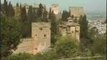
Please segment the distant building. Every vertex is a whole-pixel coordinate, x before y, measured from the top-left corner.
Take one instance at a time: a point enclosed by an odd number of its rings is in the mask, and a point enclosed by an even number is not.
[[[59,20],[61,17],[61,12],[58,4],[52,4],[51,9],[51,13],[52,11],[55,15],[57,20]]]
[[[85,15],[83,7],[71,7],[69,8],[70,16],[78,21],[79,21],[80,16],[84,16]]]
[[[98,29],[98,34],[105,34],[106,32],[106,24],[105,22],[104,24],[105,20],[92,20],[94,21],[90,21],[88,24],[89,26],[89,30],[93,28],[93,27],[97,27],[95,28]]]
[[[78,41],[75,41],[79,43],[80,41],[80,25],[78,23],[74,23],[71,17],[69,17],[67,22],[63,22],[63,23],[59,25],[59,30],[62,36],[70,36],[72,38],[76,39]]]
[[[33,54],[37,54],[38,53],[47,51],[50,46],[51,41],[50,43],[51,37],[51,32],[50,27],[51,27],[50,23],[42,22],[35,22],[37,23],[32,23],[32,37],[30,38],[25,38],[20,40],[23,42],[18,45],[18,49],[15,51],[13,52],[16,53],[24,53],[22,52]]]

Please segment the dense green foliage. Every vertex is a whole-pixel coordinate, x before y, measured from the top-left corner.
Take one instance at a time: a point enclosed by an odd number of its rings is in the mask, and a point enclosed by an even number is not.
[[[62,21],[67,21],[67,19],[69,16],[69,12],[65,10],[64,10],[62,14]]]
[[[82,16],[80,16],[80,23],[79,21],[80,25],[80,38],[87,38],[88,30],[88,23],[86,15]]]
[[[51,17],[50,21],[51,19],[51,43],[54,45],[56,43],[58,34],[59,33],[58,28],[58,22],[56,21],[55,14],[54,15],[52,11]]]
[[[66,58],[74,58],[79,56],[84,57],[91,57],[93,56],[92,51],[96,54],[98,54],[94,56],[102,56],[104,57],[94,58],[90,58],[89,60],[95,60],[93,59],[101,60],[105,60],[105,54],[104,56],[105,52],[106,51],[104,51],[106,47],[105,48],[104,42],[105,44],[105,37],[103,41],[99,40],[99,43],[95,42],[91,49],[90,50],[80,51],[79,47],[71,40],[75,40],[67,37],[60,37],[57,41],[54,47],[48,51],[43,53],[39,53],[35,55],[27,54],[24,53],[20,54],[13,55],[9,56],[8,60],[19,60],[17,59],[24,60],[28,60],[26,59],[31,60],[56,60]],[[97,52],[96,50],[97,48]],[[87,58],[87,60],[89,59]],[[99,49],[100,48],[102,49]]]
[[[17,46],[20,42],[21,35],[20,30],[20,23],[16,20],[13,18],[1,18],[1,26],[0,24],[1,28],[1,35],[0,33],[1,39],[1,45],[0,43],[1,47],[0,45],[1,51],[1,55],[2,53],[1,57],[6,57],[12,53],[12,50],[14,50],[18,47]]]
[[[57,41],[55,45],[56,52],[59,58],[65,58],[63,57],[67,58],[72,56],[76,53],[77,47],[77,46],[74,41],[75,40],[68,37],[60,37]]]

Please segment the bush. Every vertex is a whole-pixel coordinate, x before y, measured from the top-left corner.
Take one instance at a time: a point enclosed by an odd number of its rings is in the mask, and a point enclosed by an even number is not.
[[[9,56],[7,60],[31,60],[31,58],[33,55],[25,53],[21,53],[17,54]]]
[[[56,51],[56,55],[57,53],[58,57],[63,58],[67,58],[72,56],[76,53],[77,47],[77,45],[73,42],[76,40],[66,37],[60,37],[58,41],[57,40],[55,47]]]

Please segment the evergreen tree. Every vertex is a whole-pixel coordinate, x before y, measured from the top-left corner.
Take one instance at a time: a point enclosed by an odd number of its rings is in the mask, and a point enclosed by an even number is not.
[[[31,36],[31,24],[33,20],[33,13],[32,8],[33,10],[32,6],[29,6],[28,13],[28,24],[27,22],[28,26],[27,28],[28,30],[28,34],[30,38]]]
[[[10,18],[5,17],[1,18],[1,26],[0,24],[1,28],[0,30],[1,30],[0,38],[1,36],[0,40],[1,39],[0,43],[1,41],[0,46],[0,47],[1,55],[0,53],[1,60],[3,60],[3,58],[5,58],[11,54],[12,54],[13,51],[11,50],[16,50],[17,46],[20,42],[21,35],[20,30],[20,25],[19,21],[14,19],[15,18]]]
[[[62,14],[62,21],[67,21],[67,19],[69,16],[69,12],[65,10],[64,10]]]
[[[43,6],[40,2],[39,7],[37,11],[37,14],[38,18],[41,18],[43,14]]]
[[[25,6],[21,8],[21,20],[20,21],[22,25],[21,30],[22,28],[21,33],[22,31],[22,37],[27,37],[28,34],[26,33],[28,32],[27,28],[28,24],[27,26],[28,21],[27,18],[26,10]]]
[[[12,2],[9,2],[8,9],[8,15],[9,17],[13,17],[15,14],[14,8],[13,7],[11,3]]]
[[[27,20],[26,8],[25,6],[21,8],[21,20],[22,22],[26,22]]]
[[[33,10],[32,6],[29,6],[28,13],[28,20],[30,23],[33,19],[33,13],[32,8]]]
[[[49,14],[49,19],[51,19],[52,11],[51,13],[51,9],[50,7]]]
[[[81,15],[80,20],[80,38],[87,38],[88,32],[88,22],[85,14],[83,17]]]
[[[44,7],[43,17],[43,21],[47,22],[48,21],[47,18],[48,13],[46,9],[46,7]]]
[[[2,7],[1,0],[0,1],[0,16],[1,18]]]
[[[4,0],[3,9],[4,16],[5,14],[7,17],[8,11],[8,7],[7,0]]]
[[[19,7],[19,4],[17,2],[16,7]]]
[[[51,22],[51,43],[54,45],[56,43],[58,34],[58,23],[56,21],[55,15],[52,11]]]

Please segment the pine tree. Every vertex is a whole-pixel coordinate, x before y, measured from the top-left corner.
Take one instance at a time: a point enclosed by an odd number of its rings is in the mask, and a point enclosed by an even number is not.
[[[21,21],[25,23],[27,20],[26,8],[25,6],[21,8]]]
[[[1,60],[5,60],[5,58],[12,54],[13,51],[11,50],[16,50],[17,46],[20,42],[21,35],[20,30],[20,24],[18,20],[15,20],[15,18],[11,18],[3,17],[1,20],[1,25],[0,25],[1,27],[0,31],[1,30],[0,38],[1,36],[0,41],[1,39],[0,44],[0,49],[1,55],[0,53]],[[7,59],[6,58],[6,60],[7,60]]]
[[[21,8],[21,17],[20,21],[22,25],[21,27],[22,31],[21,29],[22,35],[22,37],[27,37],[28,36],[27,32],[28,34],[27,25],[28,27],[27,23],[28,23],[27,17],[26,10],[25,6]]]
[[[1,17],[2,7],[1,0],[0,1],[0,19]]]
[[[33,20],[33,13],[32,8],[33,10],[32,6],[29,6],[28,13],[28,24],[27,22],[28,26],[27,28],[28,30],[28,36],[31,37],[31,24]]]
[[[80,37],[83,38],[87,38],[88,32],[88,22],[86,16],[86,15],[82,16],[80,18]]]
[[[47,15],[48,17],[48,13],[45,6],[44,8],[43,17],[43,21],[47,22],[48,21],[47,17],[48,19]]]
[[[33,18],[33,13],[32,8],[33,10],[32,6],[29,6],[28,13],[28,21],[31,22]]]
[[[62,14],[62,21],[67,21],[67,19],[69,16],[69,12],[65,10],[64,10]]]
[[[11,3],[12,2],[9,2],[8,9],[8,15],[9,17],[13,17],[15,14],[14,8],[13,7]]]
[[[4,16],[5,14],[7,17],[8,11],[8,7],[7,0],[4,0],[3,9]]]
[[[49,14],[49,19],[51,19],[52,11],[51,13],[51,9],[50,7]]]
[[[54,45],[55,44],[57,40],[58,30],[58,23],[56,21],[55,15],[52,10],[51,21],[51,43]]]
[[[41,18],[43,14],[43,6],[40,2],[39,7],[37,11],[37,14],[38,18]]]
[[[19,4],[17,2],[16,7],[19,7]]]

